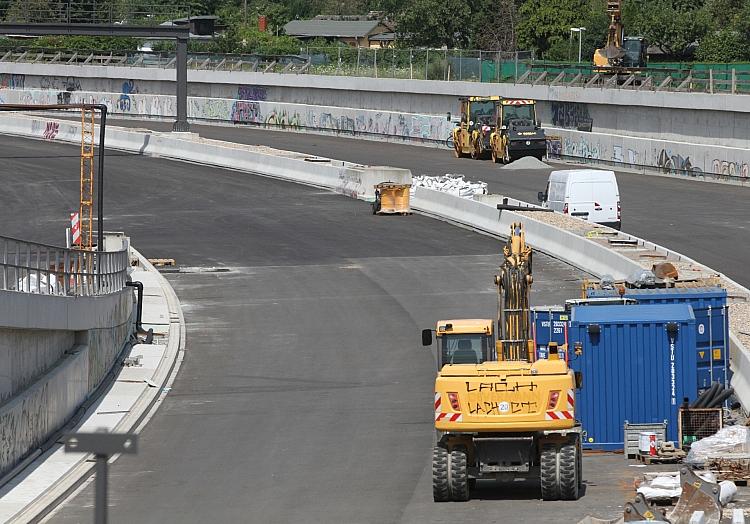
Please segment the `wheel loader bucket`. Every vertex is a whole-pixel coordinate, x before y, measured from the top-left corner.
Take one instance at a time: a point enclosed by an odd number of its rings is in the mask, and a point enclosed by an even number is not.
[[[693,513],[697,511],[703,512],[703,524],[717,524],[721,521],[722,509],[719,499],[720,489],[718,484],[708,482],[698,476],[690,469],[683,467],[680,471],[680,481],[682,488],[682,493],[675,507],[668,516],[669,520],[672,524],[689,524]]]

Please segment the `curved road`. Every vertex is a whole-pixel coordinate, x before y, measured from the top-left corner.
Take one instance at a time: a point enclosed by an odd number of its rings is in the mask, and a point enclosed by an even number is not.
[[[434,359],[418,345],[418,330],[445,316],[491,316],[496,303],[491,279],[499,260],[496,240],[423,217],[373,217],[367,204],[321,190],[255,176],[179,162],[115,153],[108,155],[105,191],[107,230],[125,230],[146,257],[174,257],[186,271],[167,275],[182,302],[187,322],[187,355],[179,374],[159,411],[142,433],[139,455],[120,457],[110,472],[112,522],[293,522],[352,523],[492,521],[505,523],[512,515],[530,522],[575,521],[589,512],[611,516],[629,495],[628,472],[621,457],[586,457],[586,496],[580,504],[539,502],[537,489],[481,483],[474,500],[465,504],[434,504],[431,499],[430,468]],[[79,160],[74,146],[3,137],[0,205],[4,211],[3,234],[48,242],[61,241],[69,210],[77,207]],[[537,257],[533,302],[553,304],[578,295],[580,273],[548,257]],[[89,522],[92,516],[90,484],[50,519],[57,523]],[[228,269],[221,272],[197,271],[210,267]]]
[[[746,261],[750,259],[750,188],[677,179],[673,177],[652,176],[617,171],[623,209],[623,230],[678,251],[722,272],[746,286],[750,286],[750,279],[745,272]],[[410,168],[413,174],[441,175],[447,173],[464,174],[467,178],[488,182],[490,191],[536,203],[537,192],[544,190],[550,169],[519,172],[502,168],[487,161],[475,161],[467,158],[455,159],[449,149],[437,149],[332,136],[268,130],[260,128],[243,126],[209,126],[193,125],[192,129],[204,137],[243,143],[259,144],[360,163]],[[171,131],[171,123],[114,119],[111,124]]]

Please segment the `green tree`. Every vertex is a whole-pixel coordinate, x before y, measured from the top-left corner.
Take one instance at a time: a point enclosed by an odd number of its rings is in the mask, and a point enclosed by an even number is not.
[[[589,5],[586,0],[526,0],[519,8],[518,41],[521,48],[532,48],[538,51],[543,56],[554,46],[557,53],[568,44],[571,27],[581,27],[584,19],[585,8]],[[563,57],[553,57],[558,59]]]
[[[470,39],[470,25],[472,21],[472,5],[466,0],[413,0],[402,10],[397,19],[398,23],[397,28],[401,44],[405,46],[422,47],[438,47],[447,46],[448,48],[465,47]]]
[[[629,34],[638,34],[646,38],[650,44],[658,46],[664,53],[679,58],[689,57],[691,45],[699,41],[711,31],[711,23],[708,13],[701,2],[688,2],[684,0],[631,0],[625,13],[624,19]]]
[[[750,48],[747,42],[747,37],[739,32],[731,29],[725,29],[708,34],[702,39],[696,52],[695,58],[699,61],[710,62],[730,62],[747,60],[750,54]]]

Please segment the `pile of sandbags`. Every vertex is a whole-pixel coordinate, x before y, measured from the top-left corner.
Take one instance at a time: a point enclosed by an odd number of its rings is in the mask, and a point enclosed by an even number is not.
[[[446,174],[442,176],[437,176],[417,175],[412,177],[412,194],[416,187],[423,187],[434,190],[444,192],[466,198],[471,198],[475,195],[483,195],[488,193],[487,183],[483,182],[474,182],[465,180],[463,175]]]

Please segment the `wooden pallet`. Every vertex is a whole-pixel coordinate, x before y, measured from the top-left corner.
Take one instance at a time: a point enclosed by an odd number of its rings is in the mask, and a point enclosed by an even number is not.
[[[685,453],[675,453],[673,454],[665,454],[653,456],[649,455],[645,455],[639,454],[635,456],[637,461],[647,465],[664,464],[670,464],[679,463],[685,457]]]

